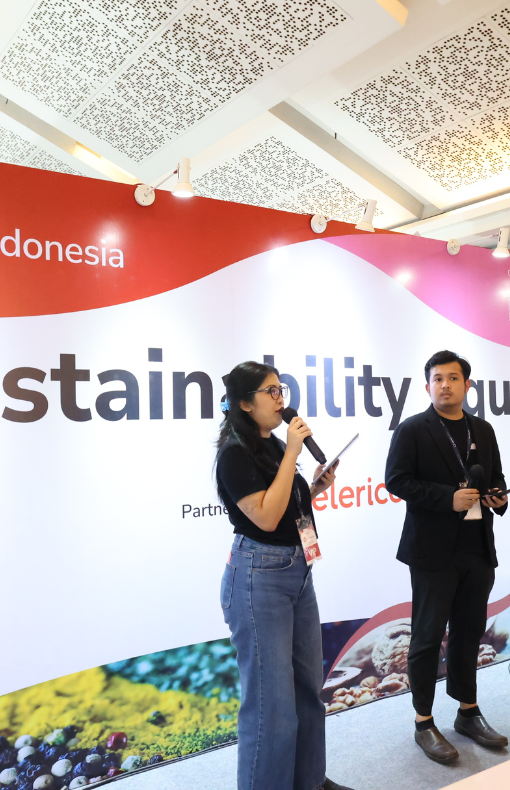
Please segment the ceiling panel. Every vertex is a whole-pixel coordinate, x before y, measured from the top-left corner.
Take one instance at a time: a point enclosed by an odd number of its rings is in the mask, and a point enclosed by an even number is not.
[[[181,134],[219,106],[218,102],[180,77],[166,64],[144,52],[138,60],[95,97],[76,118],[77,124],[125,155],[132,161],[137,163],[146,159],[172,139]]]
[[[51,107],[66,117],[70,117],[127,59],[137,49],[137,44],[105,18],[101,19],[93,15],[86,2],[78,0],[42,0],[27,20],[19,33],[0,61],[0,74],[7,80]]]
[[[438,129],[456,120],[455,116],[439,101],[401,69],[394,69],[377,77],[346,96],[332,102],[340,111],[348,113],[350,117],[368,127],[373,134],[392,147],[397,147]]]
[[[421,169],[440,184],[449,193],[466,186],[481,183],[499,174],[508,167],[508,159],[497,153],[487,140],[477,133],[470,123],[464,123],[446,129],[419,142],[415,146],[403,147],[402,152],[403,157]]]
[[[67,164],[57,157],[9,129],[0,126],[0,162],[71,174],[74,175],[83,175],[83,173]]]
[[[460,30],[455,35],[438,42],[432,47],[422,52],[416,57],[406,62],[405,67],[414,78],[433,93],[436,98],[441,100],[458,115],[467,117],[505,101],[510,101],[510,47],[506,37],[499,34],[493,29],[487,20],[483,19],[476,24]]]
[[[423,40],[418,23],[402,32],[400,53],[396,45],[391,66],[363,80],[360,61],[357,80],[354,63],[338,71],[324,88],[317,82],[294,97],[294,102],[337,133],[340,139],[368,158],[370,162],[415,194],[424,203],[446,206],[505,188],[508,184],[510,129],[510,5],[485,2],[456,1],[440,12],[451,23],[456,20],[455,28],[416,49],[416,41]],[[469,5],[474,12],[478,8],[481,17],[462,23],[466,15],[458,12]],[[407,33],[413,46],[406,51],[404,39]],[[435,23],[427,20],[430,35]],[[377,47],[371,61],[375,65]],[[388,48],[385,41],[378,48]]]
[[[11,130],[0,127],[0,162],[11,164],[21,165],[37,150],[37,146],[11,131]]]
[[[335,3],[324,0],[287,0],[283,3],[272,0],[239,0],[232,2],[225,0],[204,0],[205,5],[216,13],[254,46],[281,64],[298,55],[325,34],[339,25],[348,21],[348,16]]]
[[[374,189],[359,179],[356,184],[344,182],[340,176],[353,177],[336,162],[310,142],[305,141],[281,122],[268,114],[266,123],[260,121],[241,135],[239,141],[232,140],[232,146],[225,145],[223,155],[217,155],[214,165],[207,167],[205,153],[199,173],[192,178],[196,194],[207,197],[262,206],[297,213],[310,214],[321,213],[329,217],[341,214],[347,222],[357,222],[363,212],[363,205],[369,197],[374,197]],[[389,218],[384,215],[384,208],[378,207],[377,216],[383,222]],[[386,210],[395,217],[395,207],[388,202]],[[236,149],[234,155],[224,155],[230,147]],[[243,146],[241,140],[252,138],[251,144]],[[215,155],[211,152],[211,162]]]
[[[57,172],[66,173],[72,175],[82,176],[83,174],[76,169],[65,163],[60,159],[47,152],[42,149],[38,149],[37,151],[25,164],[30,167]]]
[[[125,36],[134,40],[140,45],[144,44],[151,35],[155,33],[174,16],[177,11],[185,4],[186,0],[87,0],[86,7],[110,25],[114,25]]]

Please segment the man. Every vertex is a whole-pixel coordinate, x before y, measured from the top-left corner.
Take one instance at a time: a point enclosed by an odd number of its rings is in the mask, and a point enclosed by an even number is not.
[[[432,402],[427,411],[409,418],[397,427],[392,439],[386,467],[386,486],[388,491],[406,501],[406,515],[397,558],[409,566],[413,593],[412,632],[408,663],[409,678],[416,715],[415,740],[430,759],[447,764],[458,757],[458,752],[436,728],[432,713],[440,647],[448,623],[449,627],[447,655],[447,693],[460,703],[454,726],[456,731],[486,746],[505,747],[509,739],[491,729],[478,708],[476,694],[476,673],[479,643],[486,629],[487,603],[494,581],[494,569],[497,565],[494,543],[492,510],[502,516],[507,507],[507,497],[501,493],[506,487],[494,430],[488,422],[463,412],[462,404],[470,385],[470,364],[451,351],[439,351],[425,364],[426,388]],[[476,483],[468,483],[474,464],[481,465]]]

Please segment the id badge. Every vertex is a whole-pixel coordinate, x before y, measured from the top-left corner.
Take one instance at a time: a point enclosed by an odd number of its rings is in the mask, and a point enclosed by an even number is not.
[[[310,565],[322,558],[315,531],[311,517],[302,515],[296,522],[305,558],[307,565]]]

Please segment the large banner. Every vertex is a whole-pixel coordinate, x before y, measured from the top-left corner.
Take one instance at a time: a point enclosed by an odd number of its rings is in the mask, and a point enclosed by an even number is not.
[[[448,256],[445,243],[388,233],[358,234],[351,226],[330,222],[332,237],[314,237],[307,217],[198,198],[185,202],[159,192],[154,206],[142,209],[134,201],[131,187],[0,164],[4,187],[0,200],[1,420],[2,463],[0,481],[4,642],[0,660],[0,765],[21,790],[27,790],[39,776],[51,776],[43,787],[84,784],[234,739],[239,696],[235,659],[219,603],[219,584],[232,539],[232,528],[216,494],[212,470],[224,392],[222,377],[246,358],[274,362],[291,391],[291,403],[309,423],[326,455],[331,458],[357,431],[361,435],[340,464],[335,485],[314,502],[323,560],[313,568],[324,634],[325,702],[331,712],[406,690],[410,615],[409,569],[394,559],[404,517],[404,504],[384,489],[384,465],[392,432],[403,418],[428,408],[423,366],[433,352],[448,347],[470,359],[474,382],[465,407],[494,424],[507,474],[510,467],[510,365],[509,276],[504,264],[482,249],[464,248],[456,258]],[[510,539],[506,517],[494,525],[500,564],[489,608],[488,629],[480,649],[480,666],[510,658]],[[304,450],[299,462],[309,479],[316,463]]]

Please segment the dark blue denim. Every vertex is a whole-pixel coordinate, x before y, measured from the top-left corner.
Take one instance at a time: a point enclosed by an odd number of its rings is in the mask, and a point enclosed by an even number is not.
[[[262,544],[238,535],[234,541],[231,557],[223,576],[221,588],[221,601],[225,619],[231,630],[231,640],[237,651],[241,685],[241,703],[238,722],[238,790],[318,790],[325,780],[325,708],[319,696],[323,680],[321,627],[311,571],[305,561],[302,548]]]

